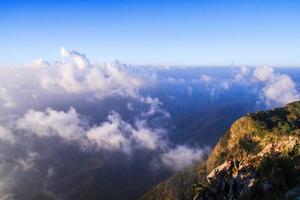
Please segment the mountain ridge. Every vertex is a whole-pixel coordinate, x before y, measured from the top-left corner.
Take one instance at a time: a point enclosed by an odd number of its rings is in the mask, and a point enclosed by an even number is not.
[[[288,104],[284,107],[266,111],[259,111],[255,113],[249,113],[234,122],[227,132],[220,138],[206,161],[201,162],[190,168],[179,172],[169,179],[161,183],[150,190],[140,199],[145,200],[177,200],[192,199],[196,200],[223,199],[294,199],[300,196],[300,101]]]

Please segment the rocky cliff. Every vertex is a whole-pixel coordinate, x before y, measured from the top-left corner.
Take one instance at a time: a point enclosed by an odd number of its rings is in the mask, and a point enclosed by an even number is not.
[[[144,195],[142,199],[146,200],[150,199],[165,200],[187,199],[202,200],[227,199],[295,199],[300,196],[300,102],[295,102],[287,105],[283,108],[277,108],[272,110],[248,114],[234,122],[228,132],[224,134],[212,151],[208,159],[192,168],[179,173],[154,188]]]

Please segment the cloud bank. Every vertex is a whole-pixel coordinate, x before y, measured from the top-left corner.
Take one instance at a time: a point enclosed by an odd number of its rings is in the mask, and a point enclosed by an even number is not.
[[[105,150],[109,152],[121,152],[127,154],[132,154],[134,150],[141,149],[159,152],[162,164],[175,170],[179,170],[191,165],[204,158],[204,156],[208,151],[208,149],[192,148],[183,145],[172,147],[173,145],[169,142],[166,134],[166,130],[162,129],[154,129],[149,127],[145,120],[137,119],[134,125],[133,125],[123,120],[121,116],[115,112],[111,112],[108,116],[106,121],[98,125],[88,126],[86,119],[76,112],[75,108],[70,108],[67,112],[61,111],[57,111],[49,108],[44,111],[45,112],[30,110],[16,121],[16,128],[22,130],[27,134],[33,134],[39,137],[59,137],[68,142],[75,142],[80,145],[82,149],[93,149],[97,151]],[[13,138],[9,130],[3,127],[3,133],[1,138],[6,141],[13,142]]]
[[[15,195],[12,188],[17,188],[22,180],[26,180],[30,177],[36,177],[36,188],[45,185],[42,189],[48,189],[44,181],[50,179],[59,169],[66,173],[63,167],[71,168],[76,175],[84,169],[112,167],[114,162],[122,169],[122,163],[130,160],[136,165],[142,160],[147,167],[154,163],[158,167],[164,170],[177,171],[190,166],[204,159],[210,150],[206,147],[200,147],[193,143],[175,142],[172,137],[180,138],[184,131],[174,136],[172,132],[179,123],[196,123],[202,110],[209,111],[220,104],[225,113],[227,104],[235,103],[237,98],[243,98],[243,94],[255,95],[254,102],[258,100],[271,107],[283,104],[300,99],[297,82],[291,78],[288,74],[278,73],[274,68],[268,67],[251,68],[246,66],[236,69],[228,76],[218,72],[213,73],[203,70],[199,75],[192,70],[186,74],[182,68],[169,69],[126,65],[119,62],[99,64],[92,63],[84,54],[75,51],[71,51],[61,48],[61,58],[54,61],[36,60],[28,64],[24,68],[14,70],[10,73],[0,73],[0,110],[3,114],[0,119],[0,199],[12,199]],[[198,113],[197,118],[193,119],[195,115],[188,115],[193,112]],[[207,111],[207,115],[215,114]],[[81,158],[78,164],[77,156]],[[206,107],[199,109],[200,105]]]
[[[71,93],[95,92],[98,98],[102,98],[106,96],[118,94],[119,95],[136,97],[138,89],[144,85],[144,81],[139,77],[129,72],[129,67],[118,62],[104,64],[104,65],[91,64],[87,57],[83,54],[73,51],[68,51],[62,47],[60,52],[62,57],[60,60],[49,62],[39,59],[25,66],[39,71],[40,73],[39,78],[41,87],[47,90]]]
[[[163,104],[158,98],[147,95],[142,95],[140,91],[152,84],[167,81],[168,84],[186,84],[183,79],[170,78],[159,80],[154,69],[139,68],[118,62],[101,64],[91,63],[87,56],[76,51],[71,51],[61,48],[60,52],[61,58],[54,61],[47,61],[39,59],[25,65],[25,69],[19,71],[14,77],[13,86],[7,87],[3,86],[0,91],[0,99],[3,108],[8,109],[19,106],[19,110],[14,117],[14,122],[9,129],[0,125],[0,141],[12,144],[24,137],[30,138],[34,136],[37,140],[51,138],[59,138],[65,142],[78,145],[82,151],[107,152],[117,152],[132,156],[137,151],[147,151],[155,153],[161,160],[161,164],[174,170],[178,170],[203,158],[200,148],[193,149],[182,145],[178,147],[170,142],[168,136],[168,131],[158,123],[162,118],[167,119],[171,117],[169,113],[162,108]],[[90,116],[79,113],[75,107],[79,106],[78,98],[83,98],[84,104],[95,103],[111,97],[121,97],[125,99],[134,99],[125,104],[129,112],[134,113],[133,120],[124,120],[121,114],[112,109],[103,121],[96,123],[91,121]],[[188,161],[182,157],[175,158],[170,155],[174,151],[179,154],[181,150],[185,156],[192,155]],[[53,105],[59,104],[65,102],[62,109],[47,107]],[[32,76],[28,79],[23,79],[22,73]],[[188,93],[192,96],[192,87],[187,87]],[[23,97],[24,102],[18,101],[18,95]],[[148,123],[150,119],[155,123]],[[174,160],[174,165],[169,164]],[[185,163],[180,164],[180,160]]]

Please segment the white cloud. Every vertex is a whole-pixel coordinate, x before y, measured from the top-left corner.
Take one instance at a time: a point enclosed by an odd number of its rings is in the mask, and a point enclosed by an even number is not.
[[[274,71],[274,69],[270,67],[266,66],[262,67],[259,67],[254,70],[253,76],[254,80],[262,82],[268,81],[274,77],[275,76]]]
[[[41,137],[46,137],[57,136],[69,141],[74,141],[79,143],[85,148],[89,148],[91,144],[98,149],[103,149],[109,151],[120,151],[126,153],[130,153],[135,148],[140,148],[152,150],[158,150],[164,148],[166,144],[163,138],[164,134],[164,130],[160,129],[152,129],[148,127],[145,121],[137,120],[135,126],[133,126],[122,119],[118,113],[114,112],[110,113],[106,121],[100,124],[99,126],[95,125],[89,129],[84,119],[78,114],[74,108],[70,108],[68,112],[58,111],[48,108],[45,112],[30,110],[21,118],[17,120],[16,124],[17,128],[28,131],[26,133],[31,133]]]
[[[180,145],[162,154],[161,155],[161,160],[164,165],[173,169],[174,170],[180,170],[192,165],[201,160],[206,156],[209,150],[209,148],[200,149],[192,148],[182,145]]]
[[[150,68],[123,64],[119,62],[99,64],[92,64],[85,55],[74,51],[68,51],[64,48],[61,48],[61,58],[55,61],[46,61],[42,59],[38,59],[28,64],[24,67],[13,70],[1,70],[0,97],[0,111],[20,113],[32,108],[41,107],[52,106],[57,104],[60,98],[71,100],[80,98],[87,101],[97,101],[106,97],[119,96],[133,98],[141,103],[148,104],[153,112],[162,111],[159,106],[154,106],[154,103],[147,100],[144,100],[148,98],[140,96],[140,90],[144,88],[153,86],[157,82],[156,71]],[[22,99],[17,97],[22,96]],[[11,109],[17,107],[16,109]]]
[[[15,141],[15,137],[11,131],[11,130],[4,126],[0,125],[0,141],[7,143],[14,143]]]
[[[166,166],[174,170],[179,170],[192,164],[202,159],[207,152],[207,149],[193,149],[183,145],[177,146],[173,149],[170,146],[165,129],[155,129],[148,127],[146,121],[142,120],[137,120],[135,124],[132,125],[122,119],[118,113],[112,112],[108,115],[107,120],[99,125],[95,125],[90,128],[87,126],[85,120],[78,114],[74,108],[70,108],[68,112],[58,111],[48,108],[45,112],[30,110],[21,118],[16,123],[18,128],[25,130],[29,133],[34,134],[40,137],[46,137],[57,136],[69,141],[77,142],[79,144],[85,149],[90,149],[103,150],[111,152],[122,152],[126,154],[130,154],[136,149],[143,149],[153,151],[163,152],[160,157],[162,163]],[[31,163],[36,156],[32,156],[25,160],[19,160],[20,166],[25,170],[30,169]]]
[[[276,103],[274,104],[284,105],[291,102],[298,100],[300,100],[300,94],[296,89],[296,85],[294,81],[287,75],[277,75],[269,81],[266,85],[263,90],[263,94],[267,102],[267,104],[271,104]]]
[[[300,99],[300,94],[297,90],[297,88],[296,84],[292,79],[291,77],[285,74],[283,74],[275,73],[273,68],[269,67],[261,67],[255,69],[253,75],[253,80],[257,82],[262,83],[264,84],[262,89],[261,91],[262,99],[265,101],[267,105],[271,105],[280,106]]]
[[[238,69],[234,76],[234,80],[237,81],[243,81],[241,82],[245,81],[245,79],[249,76],[250,72],[250,70],[248,66],[244,65],[244,66],[238,68]]]
[[[97,148],[114,151],[117,150],[121,150],[125,152],[126,153],[130,153],[131,151],[131,142],[128,133],[131,129],[131,126],[123,121],[120,116],[119,114],[112,112],[108,117],[109,122],[105,122],[98,126],[91,129],[86,133],[87,139],[91,142],[96,144]]]
[[[24,117],[20,118],[17,122],[17,128],[22,129],[29,131],[34,134],[41,137],[46,136],[58,136],[68,140],[76,140],[82,137],[84,130],[82,126],[83,121],[82,121],[77,113],[74,108],[70,108],[68,112],[58,111],[54,110],[48,107],[45,112],[32,110],[27,111],[24,115]]]
[[[290,76],[286,74],[276,73],[274,68],[267,66],[258,67],[251,69],[245,66],[239,68],[238,72],[234,75],[234,79],[235,83],[242,84],[251,87],[250,89],[257,94],[261,101],[265,104],[270,107],[278,106],[282,106],[293,101],[300,100],[300,94],[297,90],[297,86],[296,82],[294,82]]]
[[[167,142],[164,139],[165,131],[162,129],[152,129],[148,128],[145,121],[138,121],[136,125],[136,128],[132,130],[132,137],[133,139],[137,145],[143,148],[143,147],[152,150],[156,150],[163,149],[167,146]]]
[[[89,60],[87,58],[85,54],[82,54],[75,51],[67,51],[63,46],[60,50],[61,56],[66,59],[65,62],[69,63],[69,62],[73,63],[76,67],[76,68],[80,69],[84,69],[90,66]]]
[[[144,114],[142,115],[147,117],[152,116],[159,113],[163,115],[165,117],[170,117],[170,114],[166,111],[160,108],[162,104],[162,102],[157,98],[153,98],[148,96],[146,97],[141,97],[140,96],[139,101],[149,105],[149,109],[145,112],[141,114]]]
[[[26,67],[30,69],[39,69],[44,68],[50,66],[50,64],[41,58],[37,59],[29,63],[25,64],[25,68]]]
[[[158,150],[164,148],[166,144],[164,140],[163,141],[164,131],[161,129],[152,129],[147,126],[145,121],[140,120],[136,122],[135,126],[133,126],[128,123],[124,121],[118,113],[112,112],[108,117],[108,121],[103,123],[99,126],[93,128],[88,131],[86,135],[88,140],[93,143],[96,144],[97,148],[116,151],[114,150],[122,151],[126,153],[130,153],[135,148],[140,148],[152,150]]]
[[[51,62],[47,62],[40,59],[29,64],[27,66],[38,69],[41,75],[39,75],[41,87],[48,90],[56,92],[59,91],[61,92],[72,93],[95,92],[97,97],[101,98],[112,95],[120,95],[133,97],[137,96],[138,89],[144,85],[144,81],[134,73],[131,73],[130,69],[125,65],[118,62],[101,65],[91,64],[85,55],[74,51],[68,51],[62,47],[60,53],[61,51],[62,60]]]

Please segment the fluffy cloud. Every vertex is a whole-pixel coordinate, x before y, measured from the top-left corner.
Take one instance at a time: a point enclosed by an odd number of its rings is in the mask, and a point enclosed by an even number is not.
[[[146,97],[141,97],[140,96],[139,101],[148,105],[149,105],[149,109],[146,112],[142,113],[142,115],[147,117],[152,116],[156,114],[161,114],[165,117],[170,117],[170,114],[161,108],[162,102],[157,98],[153,98],[148,96]]]
[[[58,111],[48,108],[45,112],[32,110],[27,111],[22,118],[21,118],[15,123],[19,129],[23,129],[28,131],[40,137],[47,136],[58,136],[67,140],[77,140],[81,138],[84,132],[83,126],[83,122],[74,108],[70,108],[68,112]]]
[[[180,145],[173,149],[171,149],[161,155],[161,160],[164,165],[173,169],[174,170],[180,170],[194,164],[202,159],[204,159],[207,155],[209,151],[209,148],[200,149],[190,148],[186,146],[182,145]]]
[[[145,120],[137,120],[133,125],[123,120],[121,116],[115,112],[111,112],[108,116],[106,121],[98,125],[94,125],[91,127],[87,126],[86,120],[79,114],[78,114],[74,108],[70,108],[68,112],[58,111],[48,108],[45,112],[30,110],[21,118],[16,123],[18,128],[41,137],[46,137],[57,136],[67,141],[71,141],[76,142],[81,145],[84,149],[89,149],[104,150],[110,152],[122,152],[126,154],[131,154],[134,150],[141,149],[161,152],[160,159],[164,165],[173,169],[174,170],[179,170],[192,164],[202,159],[206,154],[209,149],[194,149],[183,145],[177,146],[173,149],[171,147],[164,129],[155,129],[148,127],[148,126]],[[25,163],[24,168],[30,165],[24,160],[19,163]]]
[[[49,65],[51,64],[41,58],[37,59],[29,63],[25,64],[25,67],[31,69],[38,69],[47,67],[51,66]]]
[[[130,153],[131,149],[131,144],[128,131],[129,133],[131,126],[122,120],[119,114],[112,112],[108,117],[109,122],[104,122],[99,126],[95,127],[88,131],[86,135],[88,140],[95,144],[97,148],[114,151],[115,150],[121,150],[127,153]]]
[[[111,95],[136,96],[138,90],[143,84],[143,80],[135,74],[131,73],[128,67],[118,62],[101,65],[91,64],[87,57],[83,54],[73,51],[68,51],[62,47],[60,52],[62,57],[60,61],[48,62],[39,59],[27,65],[27,66],[37,70],[40,72],[39,79],[40,77],[40,83],[42,88],[53,91],[59,91],[69,93],[95,92],[97,97],[100,98]]]
[[[133,129],[132,132],[132,137],[136,144],[141,147],[145,147],[150,150],[156,150],[163,149],[167,147],[167,143],[164,139],[165,134],[165,130],[161,129],[151,129],[148,127],[147,126],[145,121],[138,121],[136,125],[136,129]]]
[[[242,82],[246,80],[250,73],[250,70],[248,66],[244,65],[244,66],[238,68],[235,74],[234,75],[234,80],[237,81],[242,81]]]
[[[257,68],[254,70],[253,77],[254,81],[265,84],[264,85],[262,89],[261,93],[263,100],[266,101],[267,105],[284,105],[290,102],[295,101],[300,99],[300,94],[297,90],[297,88],[296,84],[292,79],[291,77],[285,74],[283,74],[275,73],[273,68],[269,67],[260,67],[262,68]]]
[[[103,123],[99,126],[93,128],[87,132],[87,139],[91,142],[95,144],[97,148],[108,150],[117,150],[122,151],[126,153],[131,153],[132,149],[136,147],[145,149],[154,150],[158,150],[164,147],[165,143],[163,140],[163,135],[164,131],[159,129],[152,129],[148,128],[144,121],[139,121],[135,127],[124,121],[122,119],[118,113],[112,112],[108,117],[108,121]]]
[[[269,107],[280,106],[284,105],[290,102],[295,101],[300,99],[300,94],[297,90],[297,86],[296,82],[294,82],[290,76],[286,74],[276,73],[276,70],[274,68],[267,66],[258,67],[254,68],[250,68],[245,65],[237,70],[234,76],[234,83],[239,84],[250,87],[251,90],[256,93],[256,94],[261,101]]]
[[[182,169],[204,158],[209,149],[194,148],[182,145],[177,146],[168,139],[168,133],[164,126],[173,131],[175,127],[169,113],[163,109],[163,103],[168,103],[164,95],[176,98],[178,102],[185,98],[187,94],[191,95],[208,94],[202,93],[201,89],[211,89],[211,95],[215,97],[222,91],[227,90],[231,87],[233,80],[227,80],[221,77],[204,74],[199,78],[198,73],[193,77],[187,77],[183,74],[170,72],[170,74],[161,73],[153,68],[133,67],[116,62],[99,65],[91,63],[84,54],[61,48],[61,59],[49,62],[39,59],[29,64],[23,70],[15,69],[13,80],[1,72],[0,107],[15,119],[13,125],[5,123],[5,115],[1,116],[0,121],[6,126],[0,126],[0,139],[2,150],[0,154],[0,198],[11,198],[11,192],[1,193],[12,185],[19,186],[12,182],[19,179],[25,179],[20,174],[29,172],[30,178],[35,179],[30,173],[38,173],[39,180],[45,181],[54,171],[59,173],[59,166],[68,166],[71,162],[65,160],[70,154],[74,155],[76,161],[77,155],[85,156],[79,166],[89,164],[84,158],[95,160],[97,167],[107,164],[117,157],[122,162],[123,156],[131,155],[129,160],[140,159],[141,152],[145,153],[142,159],[146,166],[152,162],[159,160],[159,166],[163,165],[175,171]],[[172,112],[178,104],[174,101],[166,107]],[[240,71],[241,77],[250,76],[246,68]],[[149,81],[157,83],[156,88],[144,87],[149,85]],[[270,81],[260,81],[257,78],[256,83],[266,85]],[[198,106],[189,102],[183,106]],[[1,165],[5,162],[5,170],[1,170]],[[205,86],[198,90],[197,85]],[[7,109],[17,106],[17,109]],[[119,165],[121,170],[124,165]],[[272,91],[267,94],[271,96]],[[152,96],[156,94],[159,98]],[[165,87],[161,87],[161,82]],[[121,96],[127,98],[117,98]],[[181,74],[184,78],[180,78]]]
[[[253,76],[254,80],[262,82],[268,81],[274,77],[275,76],[274,71],[274,69],[270,67],[266,66],[262,67],[259,67],[254,70]]]
[[[21,118],[17,120],[16,125],[18,129],[25,130],[29,133],[35,134],[40,137],[46,137],[57,136],[69,141],[76,141],[88,149],[90,144],[94,145],[97,149],[103,149],[109,151],[121,151],[129,154],[133,148],[140,148],[152,150],[158,150],[162,148],[166,145],[163,139],[164,133],[163,129],[152,129],[148,127],[145,121],[138,120],[134,126],[124,121],[118,113],[112,111],[108,116],[106,121],[99,125],[95,125],[89,128],[86,122],[81,115],[78,114],[74,108],[70,108],[68,112],[58,111],[48,108],[45,112],[30,110]],[[9,139],[7,130],[3,128],[3,131],[2,138]]]

